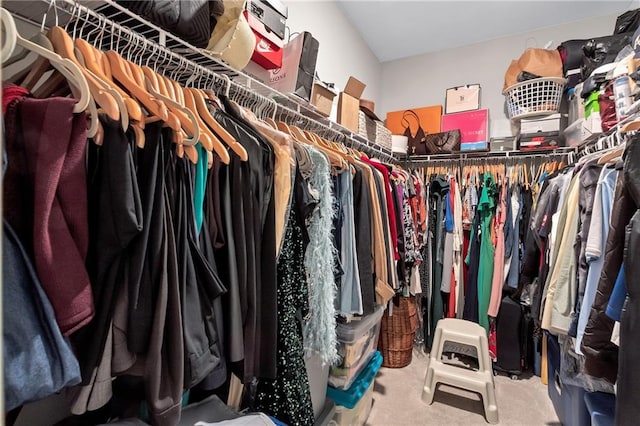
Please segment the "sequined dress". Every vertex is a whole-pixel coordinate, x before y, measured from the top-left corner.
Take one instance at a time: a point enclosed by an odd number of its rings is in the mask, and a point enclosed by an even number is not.
[[[308,378],[304,360],[303,334],[300,319],[305,317],[309,312],[308,293],[304,263],[304,245],[302,229],[296,208],[291,208],[283,245],[278,261],[277,269],[278,283],[277,296],[278,308],[277,378],[273,380],[261,380],[258,385],[257,400],[257,408],[289,425],[313,425],[314,418]]]

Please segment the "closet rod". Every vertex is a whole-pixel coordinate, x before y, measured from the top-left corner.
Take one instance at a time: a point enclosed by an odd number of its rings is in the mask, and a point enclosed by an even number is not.
[[[539,158],[559,156],[568,156],[576,150],[574,148],[566,147],[562,147],[551,150],[543,151],[506,151],[484,152],[472,152],[462,153],[442,154],[426,155],[410,156],[405,158],[405,162],[414,165],[420,165],[433,162],[446,162],[472,160],[484,160],[493,161],[501,159],[532,158]]]
[[[387,163],[399,164],[390,151],[371,142],[328,120],[319,121],[318,114],[292,101],[286,96],[240,72],[232,69],[209,55],[161,29],[110,0],[100,0],[91,3],[96,10],[74,0],[42,0],[38,2],[4,1],[3,5],[15,16],[39,28],[44,21],[46,28],[56,24],[66,25],[71,34],[85,39],[96,47],[117,50],[124,58],[137,57],[140,63],[151,64],[160,71],[170,75],[177,81],[185,85],[205,82],[205,88],[208,84],[218,92],[229,89],[229,95],[233,100],[241,99],[244,106],[258,106],[261,118],[271,117],[312,130],[331,140],[358,150]],[[288,101],[296,110],[279,102]],[[244,85],[230,79],[243,80]]]
[[[606,132],[594,134],[585,140],[581,145],[577,147],[575,155],[576,159],[578,159],[586,155],[617,146],[623,139],[619,137],[622,129],[625,125],[631,122],[640,120],[640,99],[632,104],[629,110],[632,112],[629,116],[620,121],[612,128]]]

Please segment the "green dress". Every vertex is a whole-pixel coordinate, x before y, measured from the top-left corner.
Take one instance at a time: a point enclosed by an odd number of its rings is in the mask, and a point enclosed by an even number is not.
[[[476,214],[480,215],[481,228],[480,235],[481,244],[478,277],[478,281],[479,324],[489,333],[489,328],[488,309],[491,295],[494,264],[494,247],[491,238],[491,224],[495,209],[494,196],[496,192],[496,187],[491,174],[487,172],[484,177],[484,183]]]

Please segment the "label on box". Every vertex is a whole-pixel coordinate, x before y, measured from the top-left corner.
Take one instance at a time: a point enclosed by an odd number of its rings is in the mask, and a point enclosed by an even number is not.
[[[489,124],[488,109],[450,114],[442,115],[442,132],[459,129],[461,136],[461,150],[484,150],[488,149],[488,142],[489,138],[488,125]]]

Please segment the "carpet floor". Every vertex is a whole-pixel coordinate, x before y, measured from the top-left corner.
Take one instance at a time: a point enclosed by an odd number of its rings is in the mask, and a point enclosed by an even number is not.
[[[373,406],[367,422],[368,426],[433,425],[486,425],[481,397],[477,394],[444,385],[439,385],[432,406],[427,405],[420,399],[426,370],[428,355],[416,349],[413,354],[412,364],[402,369],[381,368],[374,385]],[[536,425],[561,426],[547,393],[547,387],[541,383],[540,378],[525,373],[517,380],[511,380],[507,375],[499,375],[495,378],[496,394],[500,425]]]

